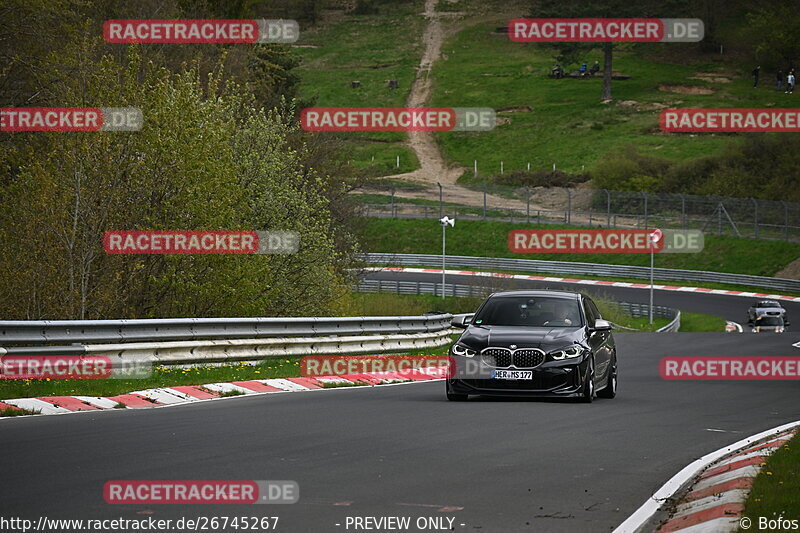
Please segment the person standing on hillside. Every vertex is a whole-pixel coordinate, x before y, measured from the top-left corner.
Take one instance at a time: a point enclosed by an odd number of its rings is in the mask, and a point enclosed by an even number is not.
[[[782,87],[783,78],[783,74],[782,70],[778,69],[776,75],[776,91],[780,91]]]
[[[793,92],[794,87],[795,83],[795,79],[794,70],[792,69],[789,73],[787,77],[787,89],[785,93],[788,94],[792,94]]]
[[[761,66],[759,64],[752,72],[754,79],[754,83],[753,88],[757,88],[758,82],[759,82],[759,78],[760,70]]]

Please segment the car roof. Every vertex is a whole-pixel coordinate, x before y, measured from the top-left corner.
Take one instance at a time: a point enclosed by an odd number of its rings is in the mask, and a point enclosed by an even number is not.
[[[582,296],[578,293],[565,291],[547,290],[516,290],[512,291],[504,291],[496,292],[490,295],[490,298],[501,297],[545,297],[543,296],[567,299],[578,299]]]

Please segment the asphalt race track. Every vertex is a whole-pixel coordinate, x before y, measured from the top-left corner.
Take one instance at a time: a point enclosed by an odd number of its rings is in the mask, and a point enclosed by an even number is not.
[[[617,398],[587,405],[561,401],[471,399],[468,403],[447,403],[442,382],[242,397],[169,408],[123,410],[0,420],[1,477],[0,514],[6,517],[47,518],[196,518],[200,516],[280,516],[277,532],[369,531],[345,527],[347,517],[411,516],[413,532],[416,517],[453,518],[455,532],[611,531],[671,476],[697,457],[756,433],[800,418],[800,383],[787,381],[740,381],[718,382],[665,381],[659,377],[658,362],[663,356],[736,355],[798,356],[797,334],[730,334],[723,333],[617,334],[620,384]],[[109,505],[102,500],[105,481],[133,479],[192,480],[296,480],[300,487],[300,501],[293,505]],[[656,303],[693,311],[715,313],[741,322],[750,300],[723,296],[658,292]],[[646,301],[648,291],[602,287],[602,291],[628,301]],[[797,304],[788,304],[790,317],[800,317]],[[516,282],[517,287],[539,285]]]

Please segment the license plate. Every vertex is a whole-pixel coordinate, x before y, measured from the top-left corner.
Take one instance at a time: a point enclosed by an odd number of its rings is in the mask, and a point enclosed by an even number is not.
[[[520,380],[533,380],[532,371],[508,370],[493,370],[492,373],[492,378],[495,379]]]

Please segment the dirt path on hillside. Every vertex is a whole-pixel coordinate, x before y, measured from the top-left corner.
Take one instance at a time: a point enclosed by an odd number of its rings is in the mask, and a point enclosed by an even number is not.
[[[458,179],[467,169],[463,167],[449,167],[440,151],[433,132],[411,131],[409,135],[409,144],[419,160],[420,168],[411,172],[387,176],[385,178],[400,179],[420,183],[429,187],[424,191],[397,191],[397,196],[403,198],[433,199],[438,197],[438,181],[445,189],[446,201],[463,205],[483,206],[483,193],[465,188],[456,183]],[[406,107],[422,107],[428,105],[431,96],[432,82],[430,76],[434,63],[441,58],[441,48],[446,37],[467,25],[467,21],[445,31],[441,23],[442,18],[461,14],[450,12],[436,12],[437,0],[426,0],[424,16],[429,20],[421,39],[425,47],[417,73],[406,102]],[[491,205],[519,209],[525,209],[524,202],[487,194],[487,200]],[[531,205],[534,210],[540,207]]]

